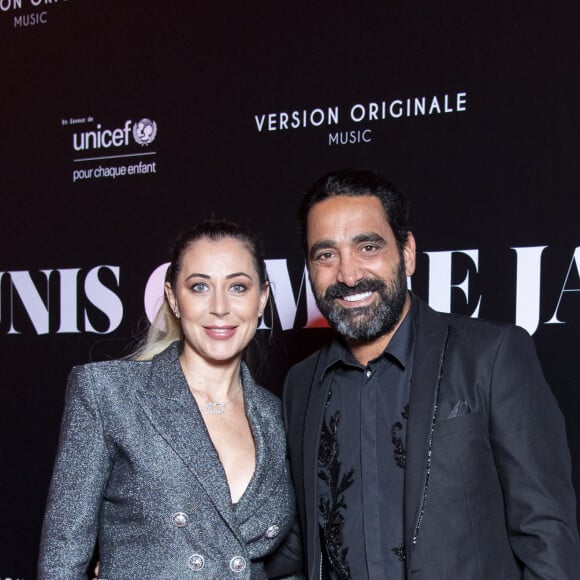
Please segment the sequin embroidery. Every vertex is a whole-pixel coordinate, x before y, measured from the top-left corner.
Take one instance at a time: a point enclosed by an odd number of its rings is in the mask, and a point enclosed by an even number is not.
[[[406,460],[406,450],[401,437],[399,435],[402,431],[403,425],[399,420],[391,426],[391,438],[394,448],[393,457],[397,466],[403,469],[405,468]],[[408,419],[409,405],[406,405],[402,411],[401,416],[405,421]]]
[[[321,542],[323,549],[324,563],[330,578],[344,580],[351,578],[350,569],[347,559],[348,548],[344,546],[343,530],[344,526],[344,517],[343,513],[347,508],[344,498],[344,492],[353,484],[353,468],[341,477],[341,464],[338,440],[338,427],[340,420],[340,411],[337,411],[330,419],[328,423],[324,422],[322,428],[320,441],[319,460],[319,477],[328,485],[329,499],[320,498],[319,508],[323,519],[323,524],[321,528]]]

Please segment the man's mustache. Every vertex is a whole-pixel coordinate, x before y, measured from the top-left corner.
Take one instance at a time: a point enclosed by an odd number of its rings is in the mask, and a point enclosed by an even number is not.
[[[382,291],[386,286],[382,280],[374,278],[363,278],[354,286],[349,286],[340,282],[338,282],[328,287],[325,292],[325,299],[330,300],[367,292]]]

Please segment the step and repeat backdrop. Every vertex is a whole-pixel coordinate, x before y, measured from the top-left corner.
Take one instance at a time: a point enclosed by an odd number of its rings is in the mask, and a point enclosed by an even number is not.
[[[126,355],[156,309],[173,238],[188,225],[210,216],[232,218],[256,230],[264,240],[274,297],[272,329],[265,323],[257,334],[267,353],[259,380],[278,394],[287,368],[327,340],[329,335],[312,305],[294,218],[301,194],[314,179],[329,170],[348,167],[379,170],[410,195],[413,229],[418,245],[418,266],[411,288],[438,310],[517,323],[532,333],[546,375],[566,416],[576,488],[580,493],[580,122],[578,9],[574,3],[402,2],[196,1],[79,0],[0,0],[0,250],[0,482],[0,579],[34,579],[40,527],[57,440],[67,374],[72,365]]]

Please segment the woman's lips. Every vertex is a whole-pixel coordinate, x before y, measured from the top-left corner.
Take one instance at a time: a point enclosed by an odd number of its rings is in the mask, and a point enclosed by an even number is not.
[[[231,338],[235,333],[238,327],[234,326],[205,326],[204,329],[207,334],[212,338],[220,340],[225,340]]]

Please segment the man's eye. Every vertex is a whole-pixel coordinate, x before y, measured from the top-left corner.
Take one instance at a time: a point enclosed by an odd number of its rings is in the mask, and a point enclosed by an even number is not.
[[[366,245],[361,249],[366,253],[371,253],[377,251],[377,246],[373,245]]]
[[[315,258],[316,261],[323,261],[331,259],[333,255],[332,252],[324,252],[317,254]]]

